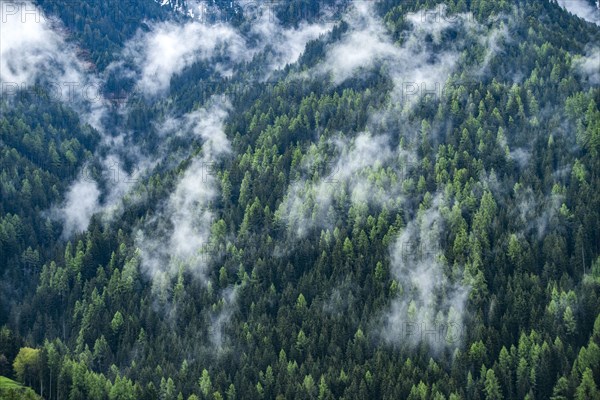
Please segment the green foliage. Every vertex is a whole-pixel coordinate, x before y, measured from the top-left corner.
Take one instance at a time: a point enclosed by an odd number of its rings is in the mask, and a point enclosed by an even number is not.
[[[34,377],[41,372],[41,368],[40,349],[33,349],[29,347],[23,347],[18,353],[13,363],[13,367],[18,381],[25,383],[30,383]]]
[[[6,377],[0,376],[0,398],[4,400],[41,400],[41,397],[36,394],[32,389],[24,386]]]
[[[329,42],[338,40],[346,27],[341,23],[331,35],[310,43],[299,63],[278,74],[274,82],[243,82],[244,93],[236,93],[236,77],[207,90],[232,94],[231,115],[224,128],[233,148],[217,175],[210,240],[219,256],[202,267],[202,279],[184,264],[160,282],[152,281],[143,264],[137,227],[156,218],[191,159],[178,164],[174,155],[143,181],[148,197],[124,204],[121,216],[110,221],[93,220],[88,230],[64,242],[59,224],[42,212],[61,202],[73,176],[66,169],[79,169],[97,147],[99,135],[65,106],[22,102],[1,107],[0,250],[3,260],[0,322],[10,324],[0,329],[0,374],[13,374],[48,399],[156,399],[317,398],[452,399],[593,398],[598,395],[600,351],[600,186],[599,91],[576,73],[577,55],[600,37],[596,28],[568,15],[552,2],[519,2],[521,9],[514,12],[508,1],[448,1],[449,12],[472,12],[477,21],[489,25],[488,15],[536,15],[502,22],[511,36],[472,84],[465,83],[475,60],[488,59],[486,49],[475,37],[466,47],[450,80],[455,83],[437,100],[421,100],[405,113],[381,122],[395,152],[414,156],[419,162],[407,164],[403,157],[341,177],[346,171],[332,171],[338,145],[374,127],[374,110],[385,110],[391,100],[389,78],[378,67],[335,87],[327,77],[308,78],[302,73],[322,61]],[[465,300],[434,317],[444,323],[464,307],[465,328],[454,342],[445,331],[440,342],[410,341],[380,332],[384,317],[400,298],[406,300],[406,322],[419,324],[427,309],[398,270],[390,250],[414,216],[427,226],[426,211],[440,199],[440,250],[419,267],[441,266],[440,279]],[[141,26],[141,18],[163,19],[154,1],[102,18],[114,1],[70,7],[41,0],[42,6],[75,19],[66,24],[100,70],[112,60],[113,54]],[[133,104],[126,116],[140,141],[150,148],[156,144],[152,127],[165,112],[185,113],[206,102],[205,65],[197,62],[172,79],[168,98],[153,105]],[[440,2],[384,0],[376,5],[391,36],[402,45],[409,23],[405,14]],[[292,1],[279,12],[292,25],[296,8],[317,9],[316,1]],[[372,191],[363,199],[351,190],[353,182],[368,182]],[[302,193],[289,216],[282,206],[295,189]],[[433,283],[431,302],[443,304],[449,295]],[[238,68],[248,75],[264,67],[258,59]],[[325,211],[318,210],[323,193],[333,193]],[[202,144],[186,142],[193,154],[202,154]]]

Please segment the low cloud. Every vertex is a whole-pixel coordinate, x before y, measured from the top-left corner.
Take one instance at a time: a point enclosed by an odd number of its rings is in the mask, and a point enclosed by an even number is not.
[[[423,342],[427,343],[433,350],[439,350],[449,347],[456,347],[461,343],[466,303],[470,289],[459,282],[454,281],[443,271],[448,270],[443,254],[442,234],[445,228],[441,210],[444,206],[444,199],[439,194],[434,200],[431,208],[420,212],[416,218],[408,223],[391,247],[391,261],[390,270],[398,286],[399,295],[392,303],[391,307],[385,315],[381,334],[385,340],[395,344],[406,346],[415,346]]]
[[[574,60],[574,66],[575,70],[585,77],[586,77],[590,85],[600,85],[600,47],[596,47],[588,50],[585,56],[578,58]]]
[[[42,94],[32,88],[37,85],[52,101],[65,103],[81,114],[82,120],[97,129],[100,128],[104,104],[101,92],[102,82],[93,74],[93,65],[78,57],[79,48],[69,41],[60,21],[56,18],[45,14],[31,2],[3,2],[0,8],[1,12],[0,35],[1,39],[0,54],[0,96],[9,99],[23,92],[32,94],[34,98]]]
[[[322,170],[324,163],[321,154],[332,154],[325,173],[314,173],[292,182],[275,216],[286,222],[291,234],[301,238],[313,228],[333,229],[340,218],[344,218],[350,205],[368,205],[394,210],[411,207],[404,192],[403,184],[420,161],[413,148],[420,130],[403,117],[404,112],[410,112],[415,103],[432,92],[439,97],[452,74],[461,62],[461,56],[468,43],[488,48],[480,64],[465,67],[472,76],[479,76],[501,49],[507,30],[502,24],[489,30],[479,26],[469,14],[434,22],[414,15],[407,16],[410,26],[399,43],[394,43],[368,4],[356,4],[347,18],[348,30],[340,39],[327,47],[325,61],[300,78],[306,78],[312,73],[329,75],[334,86],[378,68],[387,73],[393,83],[389,104],[369,115],[366,132],[358,133],[355,138],[340,137],[309,148],[303,161],[304,170]],[[392,275],[398,284],[398,294],[378,325],[382,336],[389,343],[411,347],[425,343],[435,352],[457,347],[462,343],[467,300],[471,289],[461,276],[447,276],[451,268],[446,264],[442,234],[445,228],[442,213],[446,201],[442,195],[436,195],[429,209],[419,211],[416,218],[408,223],[390,247],[390,267]],[[390,143],[396,143],[398,134],[405,138],[405,144],[395,149]],[[443,39],[452,30],[459,38],[452,41]],[[435,133],[435,127],[426,127],[428,136]],[[399,130],[392,132],[385,126],[396,126]]]
[[[473,22],[471,16],[464,14],[454,18],[428,19],[419,14],[407,14],[406,19],[410,26],[400,42],[395,43],[380,19],[375,13],[371,4],[359,2],[353,4],[345,18],[349,28],[339,41],[328,45],[326,60],[315,68],[315,73],[330,75],[333,83],[338,85],[348,79],[372,71],[376,68],[384,69],[394,84],[391,95],[393,104],[407,109],[424,95],[429,94],[439,97],[452,71],[456,68],[465,45],[463,39],[458,37],[451,41],[444,40],[445,33],[451,29],[458,29],[465,32],[476,32],[481,35],[479,26]],[[444,7],[440,12],[447,12]]]
[[[241,286],[237,285],[230,286],[223,290],[221,294],[221,299],[218,304],[216,309],[211,314],[211,325],[209,329],[209,339],[219,353],[229,347],[228,338],[226,332],[226,328],[230,321],[234,313],[237,309],[237,300]]]
[[[333,22],[314,23],[301,22],[298,27],[292,28],[284,28],[276,18],[262,18],[252,26],[250,31],[251,35],[258,37],[259,49],[262,51],[267,51],[267,65],[266,72],[262,78],[269,78],[272,72],[283,68],[288,65],[296,62],[304,51],[308,42],[316,39],[325,34],[333,28]]]
[[[594,8],[587,0],[556,0],[559,5],[569,12],[587,21],[595,24],[600,26],[600,7],[597,2]]]
[[[510,158],[516,161],[521,169],[524,169],[528,164],[531,157],[531,153],[529,150],[522,148],[517,148],[511,151],[510,152]]]
[[[63,103],[74,109],[81,117],[81,123],[87,123],[93,127],[101,134],[102,140],[100,147],[107,149],[123,148],[123,135],[108,132],[103,123],[103,119],[107,112],[107,101],[101,96],[102,80],[95,75],[91,65],[78,57],[78,48],[70,42],[58,19],[44,14],[39,8],[28,2],[2,3],[2,12],[0,58],[0,76],[2,97],[10,99],[24,92],[35,96],[40,94],[32,88],[36,86],[49,96],[49,100]],[[113,206],[117,201],[117,197],[122,196],[130,185],[123,179],[111,180],[110,191],[103,202],[99,183],[90,175],[89,164],[86,164],[68,190],[62,203],[49,209],[49,215],[63,222],[63,237],[67,238],[86,229],[92,216],[96,213]],[[114,151],[110,151],[98,161],[105,174],[116,174],[122,177],[126,176]]]
[[[216,251],[211,234],[216,215],[213,203],[217,200],[219,183],[215,174],[215,165],[223,161],[231,151],[231,145],[224,132],[224,124],[231,107],[228,101],[222,97],[213,97],[205,108],[198,109],[180,118],[170,118],[165,124],[165,130],[195,136],[202,141],[200,153],[192,158],[190,163],[182,173],[171,195],[158,209],[157,213],[149,218],[138,230],[135,236],[135,244],[139,251],[141,262],[141,268],[152,280],[153,290],[168,312],[172,317],[177,310],[168,303],[168,293],[174,279],[182,274],[190,274],[205,287],[214,290],[213,282],[209,278],[211,266],[220,259]],[[207,314],[211,322],[208,334],[212,345],[211,349],[220,353],[229,347],[226,328],[237,307],[237,301],[240,285],[230,285],[219,293],[220,299]]]
[[[74,55],[76,49],[71,45],[67,44],[64,37],[57,29],[60,25],[58,20],[49,18],[30,2],[14,3],[14,8],[8,7],[9,3],[2,3],[1,12],[2,21],[0,28],[2,43],[0,50],[0,79],[5,82],[33,85],[42,77],[58,78],[63,82],[80,82],[81,64]]]
[[[325,61],[317,66],[309,73],[328,74],[334,84],[339,84],[349,78],[379,66],[385,67],[394,84],[389,101],[384,107],[371,113],[367,125],[367,132],[360,133],[354,138],[344,136],[309,148],[303,160],[303,168],[313,173],[292,182],[284,199],[277,212],[277,217],[286,222],[291,232],[301,238],[314,227],[332,228],[340,215],[339,210],[344,213],[349,204],[366,204],[393,209],[399,208],[403,200],[402,183],[408,174],[408,166],[418,162],[415,155],[405,148],[393,149],[390,143],[397,141],[392,134],[401,134],[409,144],[417,138],[418,132],[408,121],[402,118],[402,111],[410,111],[412,105],[419,99],[433,91],[436,97],[441,95],[450,75],[458,65],[462,45],[461,40],[448,44],[441,41],[447,29],[461,29],[468,34],[479,31],[468,16],[440,21],[431,21],[412,14],[406,18],[413,25],[407,32],[402,43],[394,43],[369,3],[356,3],[346,16],[349,28],[339,41],[328,45]],[[329,149],[333,149],[332,162],[326,163],[321,154],[327,154]],[[386,125],[391,126],[398,126],[398,131],[392,133]],[[438,46],[438,51],[428,47],[425,43]],[[431,129],[427,134],[432,134],[436,129]]]
[[[262,79],[269,78],[271,73],[297,61],[309,41],[315,39],[332,28],[332,23],[301,23],[296,27],[284,27],[276,17],[262,18],[251,22],[250,28],[243,32],[224,21],[214,23],[201,19],[181,24],[170,22],[150,24],[150,32],[139,31],[136,36],[127,43],[121,60],[110,65],[108,71],[117,71],[122,76],[133,76],[137,82],[138,89],[149,96],[164,94],[169,87],[171,78],[196,62],[209,61],[213,70],[225,77],[231,77],[236,67],[252,60],[255,56],[263,51],[267,52]]]
[[[515,194],[515,199],[517,206],[515,212],[516,220],[522,228],[522,234],[529,234],[534,233],[539,241],[548,233],[553,226],[556,226],[560,208],[564,200],[564,196],[559,193],[553,193],[547,196],[539,195],[537,197],[532,188],[520,188]]]
[[[329,46],[325,62],[320,67],[322,71],[331,73],[334,84],[338,84],[351,77],[360,70],[372,68],[377,63],[387,60],[391,61],[399,57],[399,48],[393,44],[381,22],[375,15],[371,7],[366,3],[356,3],[350,10],[346,17],[349,25],[349,31],[340,41]]]
[[[192,22],[182,25],[171,22],[164,22],[152,25],[149,32],[139,31],[135,37],[127,43],[123,53],[123,58],[126,63],[133,64],[138,70],[137,85],[140,90],[149,95],[156,95],[165,92],[169,87],[171,78],[196,62],[206,60],[212,60],[218,56],[236,63],[250,60],[253,55],[248,49],[245,39],[231,26],[224,24],[209,25],[198,22]],[[214,66],[216,70],[229,71],[229,65],[217,62]],[[123,66],[123,60],[109,65],[109,70],[118,69]]]
[[[319,149],[315,147],[311,148],[303,161],[302,172],[303,176],[289,186],[287,194],[276,213],[278,220],[285,221],[292,234],[303,238],[313,227],[333,228],[338,215],[337,210],[344,212],[349,204],[376,204],[380,206],[391,201],[400,201],[388,188],[398,186],[386,180],[390,176],[382,174],[383,180],[374,180],[372,174],[378,173],[383,166],[395,157],[386,136],[374,136],[369,133],[361,133],[356,138],[350,139],[340,137],[322,143]],[[324,153],[326,147],[333,147],[337,157],[335,162],[327,163],[318,155]]]
[[[66,195],[65,201],[63,206],[55,209],[51,214],[63,220],[64,227],[63,230],[63,237],[67,238],[76,233],[82,232],[86,229],[93,214],[99,211],[100,207],[99,203],[100,191],[97,186],[96,182],[88,180],[81,175],[78,180],[72,185]]]
[[[211,107],[198,110],[187,115],[179,122],[181,127],[203,139],[201,154],[193,158],[188,168],[184,171],[173,192],[160,212],[155,216],[137,234],[136,245],[141,249],[142,267],[151,277],[173,277],[181,267],[206,281],[207,268],[211,260],[207,250],[214,216],[211,206],[218,193],[218,182],[211,172],[214,164],[230,151],[230,144],[223,130],[223,125],[229,109],[228,103],[224,99],[216,98]]]

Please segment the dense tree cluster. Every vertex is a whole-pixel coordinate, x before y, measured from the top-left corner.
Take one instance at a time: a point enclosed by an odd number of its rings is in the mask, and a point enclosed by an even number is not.
[[[476,43],[466,49],[449,86],[439,98],[422,97],[404,120],[384,121],[397,147],[419,156],[400,178],[393,166],[372,167],[366,179],[382,192],[398,186],[408,200],[393,198],[383,202],[355,201],[346,185],[333,179],[332,226],[308,225],[304,234],[296,236],[281,208],[292,185],[302,183],[306,194],[299,213],[308,220],[319,218],[316,183],[326,180],[335,157],[329,143],[339,136],[349,140],[370,127],[369,115],[389,104],[391,82],[383,71],[374,71],[336,86],[325,79],[285,79],[293,72],[306,70],[324,59],[325,43],[337,40],[345,28],[342,23],[329,35],[309,44],[300,61],[269,81],[249,84],[237,78],[201,83],[209,76],[200,62],[171,80],[169,99],[150,104],[141,99],[130,100],[128,122],[149,150],[155,142],[153,121],[168,112],[167,104],[178,103],[181,114],[197,108],[213,93],[230,94],[233,110],[224,129],[234,149],[216,170],[220,198],[213,205],[217,214],[210,232],[224,254],[212,261],[205,283],[184,268],[158,289],[141,267],[143,261],[135,242],[136,228],[161,212],[160,201],[167,197],[193,156],[174,167],[162,166],[144,182],[147,198],[127,207],[121,219],[107,224],[93,218],[88,230],[65,242],[60,240],[60,225],[42,213],[62,198],[72,177],[67,171],[79,169],[98,144],[98,134],[61,105],[1,104],[1,152],[0,253],[3,257],[0,344],[0,373],[30,386],[47,399],[234,399],[238,398],[535,399],[594,399],[600,391],[600,89],[576,73],[576,55],[584,53],[586,43],[600,40],[599,28],[574,18],[552,2],[522,1],[516,10],[509,1],[463,0],[446,2],[451,12],[472,12],[482,24],[492,15],[514,15],[503,55],[492,58],[485,73],[472,78],[472,61],[486,59],[485,48]],[[445,227],[440,265],[453,282],[469,287],[465,326],[459,341],[438,349],[425,340],[411,347],[401,337],[388,341],[378,333],[379,318],[407,289],[392,272],[390,246],[410,223],[430,209],[440,193],[446,200],[439,211]],[[103,8],[93,2],[83,11],[73,10],[75,36],[96,55],[98,65],[105,65],[125,36],[96,38],[96,31],[133,33],[110,20],[87,26]],[[404,3],[386,0],[377,5],[391,36],[402,43],[406,12],[436,6],[436,1]],[[279,15],[296,15],[305,2],[291,2]],[[250,76],[262,67],[257,59],[244,67]],[[511,149],[527,148],[529,155],[523,163]],[[236,306],[228,304],[227,293],[236,290]],[[308,1],[310,13],[317,13],[318,5]],[[218,315],[228,314],[228,322],[220,325]],[[317,158],[323,165],[305,170]]]

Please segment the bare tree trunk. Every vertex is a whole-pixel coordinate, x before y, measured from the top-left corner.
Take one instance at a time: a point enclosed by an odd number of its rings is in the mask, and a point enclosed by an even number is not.
[[[67,340],[65,338],[66,336],[66,331],[65,322],[64,311],[61,316],[62,322],[63,338],[63,342]],[[61,293],[61,310],[64,310],[64,295],[65,294]]]

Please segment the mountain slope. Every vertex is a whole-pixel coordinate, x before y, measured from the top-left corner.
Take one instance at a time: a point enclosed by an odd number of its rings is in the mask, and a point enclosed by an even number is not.
[[[600,35],[599,26],[577,18],[553,2],[457,2],[447,8],[432,2],[389,2],[350,5],[342,11],[323,7],[320,17],[305,23],[292,6],[278,8],[279,22],[245,19],[238,25],[192,21],[155,23],[123,45],[122,61],[108,69],[131,90],[124,103],[106,111],[95,140],[93,130],[73,128],[73,134],[92,153],[96,171],[110,170],[114,159],[120,172],[142,171],[125,189],[109,175],[93,176],[99,194],[97,210],[83,231],[48,239],[55,253],[46,255],[32,296],[10,304],[9,326],[19,337],[0,341],[0,353],[14,357],[20,335],[44,354],[38,386],[49,387],[45,398],[216,398],[594,398],[598,391],[600,330],[600,185],[600,82],[594,67]],[[36,217],[25,226],[37,227],[38,212],[57,202],[64,189],[44,203],[37,192],[21,194],[22,209],[7,212]],[[7,135],[1,139],[25,154],[31,136],[13,117],[2,119]],[[13,266],[32,239],[25,237],[4,250]],[[168,42],[169,60],[151,46]],[[110,139],[113,129],[122,133],[124,145]],[[5,178],[2,190],[27,172]],[[24,114],[22,108],[11,106],[9,113]]]

